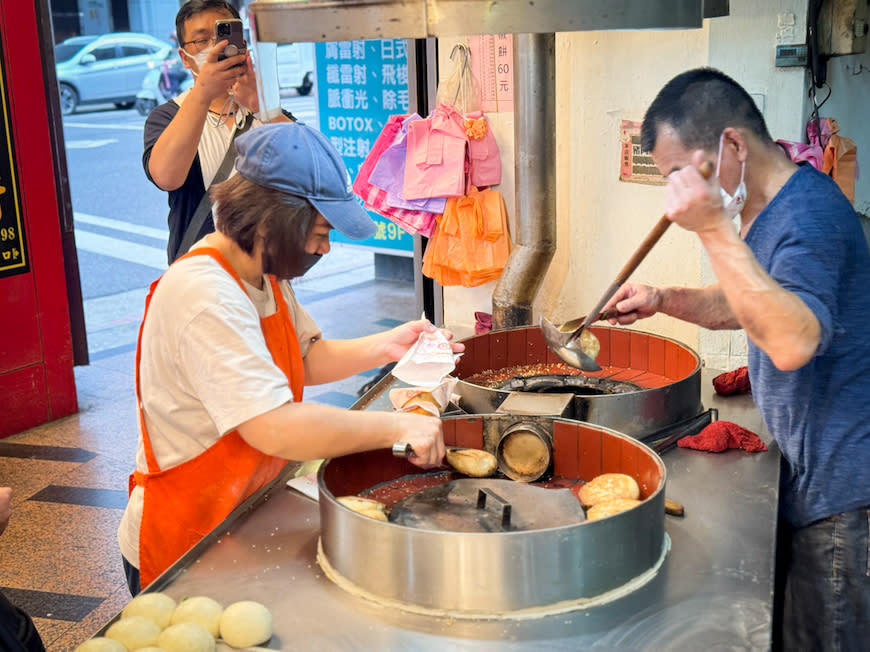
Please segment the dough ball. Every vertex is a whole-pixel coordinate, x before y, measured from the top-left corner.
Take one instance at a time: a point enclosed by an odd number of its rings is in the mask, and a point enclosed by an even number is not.
[[[125,618],[136,615],[144,617],[154,621],[159,627],[164,628],[170,624],[170,618],[176,606],[175,600],[167,595],[159,592],[152,593],[142,593],[133,598],[123,609],[120,617]]]
[[[206,596],[195,596],[180,601],[176,607],[170,619],[171,624],[186,622],[192,622],[204,626],[215,639],[219,634],[221,616],[224,608],[215,600]]]
[[[140,648],[155,645],[161,630],[160,626],[150,619],[140,616],[122,618],[111,625],[106,632],[106,637],[117,641],[129,650],[136,650]]]
[[[215,639],[206,628],[199,624],[192,622],[182,622],[170,626],[161,632],[158,639],[158,645],[166,652],[214,652],[216,648]]]
[[[140,648],[134,652],[168,652],[163,648],[159,647],[149,646],[150,647]]]
[[[587,520],[594,520],[613,515],[632,508],[637,505],[641,504],[640,500],[625,498],[619,498],[612,500],[598,503],[590,507],[587,511]]]
[[[597,476],[580,488],[577,495],[583,507],[589,507],[599,503],[621,498],[636,500],[640,498],[640,489],[635,479],[627,474],[617,473],[606,473]]]
[[[260,603],[252,601],[240,601],[230,605],[225,609],[220,622],[220,636],[228,644],[234,647],[242,648],[262,644],[269,640],[272,634],[272,615],[268,609]]]
[[[73,652],[127,652],[127,648],[119,642],[112,639],[101,637],[97,637],[86,641],[77,647]]]

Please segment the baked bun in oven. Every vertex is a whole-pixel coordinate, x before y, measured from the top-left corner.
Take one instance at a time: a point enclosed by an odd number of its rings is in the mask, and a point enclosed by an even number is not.
[[[370,518],[377,520],[384,521],[388,520],[385,504],[378,501],[357,496],[344,496],[336,498],[337,502],[354,511]]]
[[[620,498],[595,504],[588,509],[586,513],[588,521],[602,518],[616,514],[629,509],[641,503],[640,500],[624,498]]]
[[[446,452],[446,458],[448,463],[458,472],[471,477],[488,477],[494,474],[498,466],[498,461],[495,456],[486,451],[477,449],[453,448],[448,448]]]
[[[587,508],[600,503],[616,499],[627,499],[638,500],[640,496],[640,489],[635,479],[627,474],[617,473],[606,473],[597,476],[580,488],[577,495],[583,507]]]

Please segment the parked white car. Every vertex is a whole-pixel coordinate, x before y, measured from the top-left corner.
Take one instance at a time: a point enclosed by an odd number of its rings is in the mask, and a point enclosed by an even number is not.
[[[132,107],[141,88],[146,73],[169,56],[174,50],[172,45],[148,34],[131,32],[118,32],[101,35],[79,36],[69,38],[56,45],[54,50],[57,77],[59,85],[61,111],[65,115],[73,113],[79,105],[98,103],[114,103],[119,109]]]

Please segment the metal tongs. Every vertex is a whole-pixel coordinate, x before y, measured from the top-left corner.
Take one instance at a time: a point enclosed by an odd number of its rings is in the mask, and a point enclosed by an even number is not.
[[[663,215],[620,271],[592,310],[586,316],[575,330],[567,333],[542,316],[540,322],[542,333],[549,348],[564,362],[583,371],[598,371],[602,368],[588,355],[582,350],[578,338],[585,329],[597,320],[613,318],[619,314],[602,315],[601,310],[636,269],[670,226],[671,222],[667,216]],[[700,173],[706,180],[713,174],[713,164],[706,160],[699,168]]]

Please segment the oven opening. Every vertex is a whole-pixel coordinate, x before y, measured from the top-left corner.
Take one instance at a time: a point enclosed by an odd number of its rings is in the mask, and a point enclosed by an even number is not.
[[[640,391],[643,388],[633,383],[579,375],[541,375],[543,376],[513,377],[498,385],[497,389],[508,391],[517,391],[531,393],[572,393],[579,396],[588,396],[609,395]]]

